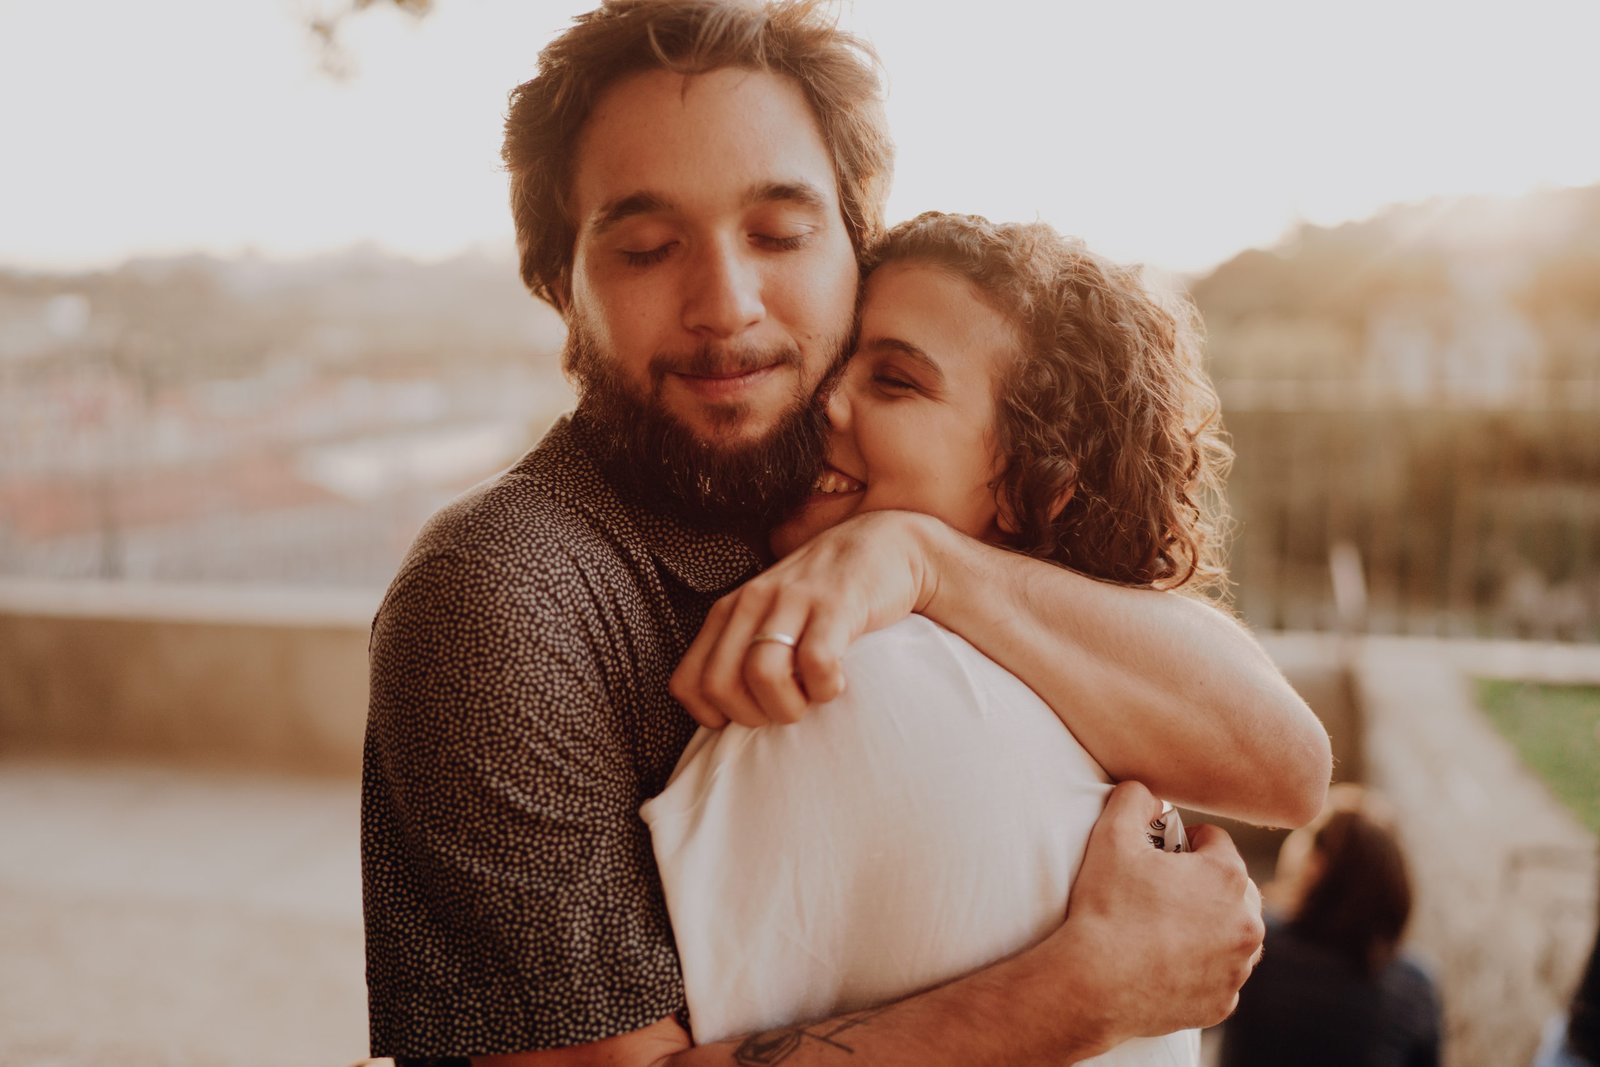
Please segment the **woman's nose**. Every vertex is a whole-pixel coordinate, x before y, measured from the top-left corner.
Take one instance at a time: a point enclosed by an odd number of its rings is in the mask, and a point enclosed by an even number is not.
[[[838,432],[848,428],[850,416],[850,404],[848,394],[851,389],[850,377],[847,371],[835,384],[830,391],[824,410],[831,427]]]

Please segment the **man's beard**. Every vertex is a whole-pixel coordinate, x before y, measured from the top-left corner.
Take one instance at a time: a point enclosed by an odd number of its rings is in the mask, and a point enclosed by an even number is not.
[[[725,448],[705,441],[663,406],[660,395],[668,372],[726,374],[773,365],[801,367],[801,354],[792,346],[782,351],[716,350],[707,345],[689,354],[665,354],[654,357],[649,367],[650,395],[644,395],[618,373],[614,362],[579,322],[571,323],[562,362],[579,389],[580,409],[601,470],[620,493],[652,510],[670,515],[696,528],[747,535],[762,534],[805,502],[823,465],[827,424],[824,409],[827,391],[847,353],[847,337],[840,338],[820,387],[812,397],[798,389],[790,408],[764,438]],[[731,405],[713,414],[713,422],[732,425],[745,415],[744,405]]]

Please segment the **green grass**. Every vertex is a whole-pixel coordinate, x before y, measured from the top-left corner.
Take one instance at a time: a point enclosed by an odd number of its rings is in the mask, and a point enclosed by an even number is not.
[[[1516,681],[1478,680],[1478,700],[1490,719],[1559,799],[1569,807],[1590,830],[1600,834],[1600,686],[1542,685]]]

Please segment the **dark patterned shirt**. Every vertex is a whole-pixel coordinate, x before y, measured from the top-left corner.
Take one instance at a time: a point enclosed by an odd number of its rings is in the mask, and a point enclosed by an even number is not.
[[[697,532],[619,498],[590,462],[582,413],[562,421],[516,466],[440,511],[421,532],[377,612],[370,645],[371,693],[363,772],[362,861],[372,1053],[407,1057],[505,1053],[586,1043],[637,1029],[684,1009],[682,981],[641,803],[661,791],[695,725],[667,692],[667,680],[714,600],[759,569],[755,552],[735,538]]]

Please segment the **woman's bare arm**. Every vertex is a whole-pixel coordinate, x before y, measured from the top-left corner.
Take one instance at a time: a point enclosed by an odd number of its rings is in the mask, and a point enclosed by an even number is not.
[[[1208,605],[1176,594],[1116,586],[973,540],[922,514],[886,511],[857,516],[815,538],[718,603],[672,679],[672,692],[698,720],[710,726],[795,721],[811,701],[831,700],[843,685],[841,658],[851,640],[916,611],[958,633],[1036,690],[1115,779],[1138,779],[1172,802],[1269,825],[1300,826],[1319,812],[1331,773],[1330,741],[1319,721],[1240,623]],[[772,631],[795,636],[796,648],[750,638]]]

